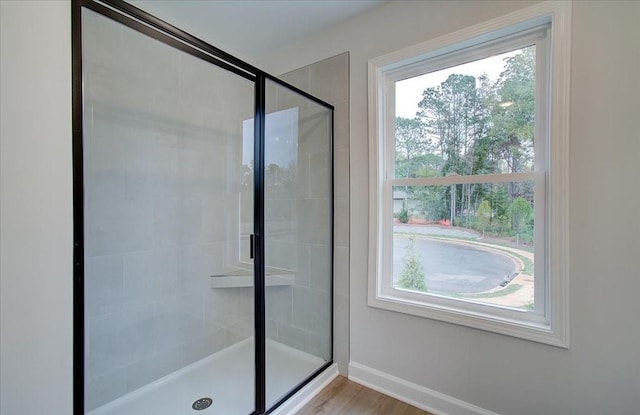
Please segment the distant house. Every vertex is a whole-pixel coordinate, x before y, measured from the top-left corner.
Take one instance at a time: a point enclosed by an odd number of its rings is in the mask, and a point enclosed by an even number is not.
[[[395,190],[393,193],[393,211],[394,215],[398,213],[402,210],[403,204],[407,198],[407,193],[402,190]],[[408,200],[408,208],[410,213],[415,213],[419,205],[419,201],[415,200]]]

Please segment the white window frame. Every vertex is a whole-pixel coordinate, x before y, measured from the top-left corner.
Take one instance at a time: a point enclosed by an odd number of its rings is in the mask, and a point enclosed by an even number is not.
[[[370,306],[481,329],[565,348],[569,347],[569,213],[568,188],[569,142],[570,30],[571,2],[551,1],[535,5],[469,28],[370,60],[369,65],[370,203],[369,273],[368,302]],[[536,308],[532,313],[494,305],[396,289],[392,285],[392,188],[399,185],[445,185],[465,183],[491,183],[532,179],[535,184],[535,234],[536,282],[534,287]],[[395,152],[394,137],[395,103],[395,81],[475,60],[536,43],[536,117],[535,172],[428,178],[394,179]]]

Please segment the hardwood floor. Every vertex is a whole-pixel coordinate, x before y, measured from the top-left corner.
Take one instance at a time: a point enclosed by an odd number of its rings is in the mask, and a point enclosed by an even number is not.
[[[353,382],[342,376],[339,376],[325,388],[297,413],[297,415],[310,415],[315,414],[338,415],[365,414],[372,415],[376,414],[383,415],[432,415],[427,412]]]

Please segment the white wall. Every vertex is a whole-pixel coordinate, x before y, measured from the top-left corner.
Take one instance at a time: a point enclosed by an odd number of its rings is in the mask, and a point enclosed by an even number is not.
[[[2,2],[0,6],[1,24],[0,70],[1,78],[1,210],[0,349],[0,411],[3,415],[48,413],[53,414],[72,414],[72,216],[71,125],[71,53],[70,8],[68,2]]]
[[[640,332],[638,328],[640,277],[636,260],[640,243],[640,195],[637,168],[640,157],[640,141],[637,125],[640,59],[637,40],[640,36],[640,2],[574,2],[573,22],[570,195],[571,213],[571,350],[566,350],[491,333],[368,307],[366,303],[367,284],[368,204],[367,60],[492,18],[530,4],[522,2],[415,2],[393,1],[352,20],[272,54],[261,66],[273,73],[282,73],[348,50],[351,55],[351,242],[351,303],[350,360],[501,414],[635,414],[640,403]]]

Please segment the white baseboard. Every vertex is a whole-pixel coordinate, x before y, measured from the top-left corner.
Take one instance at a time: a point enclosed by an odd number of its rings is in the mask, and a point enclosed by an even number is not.
[[[293,396],[274,411],[273,410],[272,415],[292,415],[297,412],[332,381],[339,375],[337,364],[334,363],[323,372],[306,385]]]
[[[350,362],[349,367],[349,379],[364,386],[395,398],[409,404],[437,415],[500,415],[496,413],[447,395],[366,366],[355,362]]]

